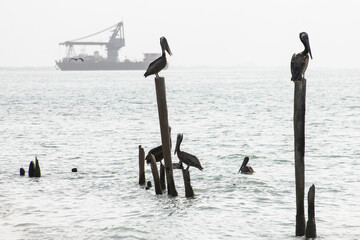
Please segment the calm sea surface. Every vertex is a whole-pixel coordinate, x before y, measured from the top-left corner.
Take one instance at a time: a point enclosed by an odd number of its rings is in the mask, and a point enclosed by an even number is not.
[[[290,80],[289,68],[271,69],[165,71],[168,107],[174,147],[177,133],[184,133],[182,149],[197,156],[204,167],[203,171],[190,167],[195,198],[186,199],[181,171],[174,170],[174,178],[179,196],[174,198],[167,195],[156,196],[153,188],[147,191],[138,185],[138,145],[142,145],[146,152],[161,143],[154,82],[153,77],[143,78],[143,71],[100,72],[20,71],[0,71],[0,239],[237,239],[295,239],[295,216],[296,212],[293,141],[293,84]],[[313,183],[316,187],[316,219],[318,236],[322,239],[360,239],[360,70],[313,70],[309,66],[307,88],[305,174],[306,192]],[[19,168],[24,167],[27,173],[29,163],[37,155],[43,173],[40,179],[19,176]],[[252,175],[237,174],[244,156],[250,156],[249,164],[256,172]],[[146,179],[152,181],[150,167],[146,165]],[[78,168],[78,173],[70,172],[73,167]],[[172,155],[173,162],[178,162],[177,156]]]

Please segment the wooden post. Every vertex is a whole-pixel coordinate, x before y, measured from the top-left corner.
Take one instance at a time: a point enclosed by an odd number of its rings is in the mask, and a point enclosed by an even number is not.
[[[139,183],[140,185],[144,185],[145,183],[145,154],[144,150],[140,144],[139,146]]]
[[[165,180],[165,169],[164,165],[160,162],[160,179],[161,189],[165,190],[166,189]]]
[[[185,196],[188,197],[192,197],[194,196],[194,192],[192,187],[191,184],[190,175],[189,170],[185,169],[182,167],[183,178],[184,180],[185,192]]]
[[[154,155],[151,154],[150,156],[151,158],[151,168],[153,176],[154,181],[155,189],[156,194],[162,194],[162,191],[160,183],[159,175],[157,166],[156,161]]]
[[[315,199],[315,188],[314,184],[309,188],[308,195],[308,218],[306,230],[306,238],[316,238],[316,232],[315,213],[315,203],[314,205]]]
[[[166,96],[165,79],[162,77],[156,77],[155,80],[156,92],[157,98],[157,102],[159,118],[161,134],[163,153],[165,165],[167,185],[168,190],[168,194],[172,196],[177,196],[178,194],[176,190],[175,185],[173,174],[171,155],[170,148],[170,138],[169,131],[168,116]]]
[[[305,236],[305,227],[304,204],[304,199],[305,169],[304,165],[305,143],[305,111],[306,89],[306,79],[302,79],[301,81],[294,81],[295,86],[294,93],[294,135],[295,171],[296,193],[296,205],[297,209],[296,220],[296,236]]]

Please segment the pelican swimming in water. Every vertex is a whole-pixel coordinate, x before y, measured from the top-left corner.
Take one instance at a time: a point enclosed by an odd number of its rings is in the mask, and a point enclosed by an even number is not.
[[[254,171],[252,167],[251,166],[247,166],[247,164],[249,161],[249,157],[245,157],[241,166],[238,172],[240,172],[244,174],[250,174],[254,173]]]
[[[155,60],[148,66],[147,70],[144,75],[146,77],[155,73],[156,77],[159,77],[158,73],[167,66],[166,54],[165,52],[166,50],[171,57],[172,53],[170,49],[167,41],[165,37],[161,37],[160,39],[160,43],[162,50],[162,56]]]
[[[163,154],[162,145],[159,146],[154,148],[149,151],[145,159],[146,159],[146,163],[149,164],[151,163],[151,154],[153,154],[155,158],[156,162],[161,162],[163,158]],[[172,147],[171,134],[171,127],[169,126],[170,145],[170,152]]]
[[[183,139],[183,134],[179,133],[177,136],[177,140],[175,149],[174,154],[178,153],[177,154],[177,155],[180,161],[188,165],[186,169],[187,170],[188,170],[190,166],[191,166],[198,168],[200,170],[204,169],[203,168],[201,165],[201,164],[197,157],[186,152],[181,151],[180,149],[180,145]]]
[[[291,70],[292,76],[291,80],[294,81],[299,81],[303,79],[304,79],[304,75],[308,65],[309,59],[309,54],[308,56],[309,53],[312,60],[312,55],[310,47],[308,34],[305,32],[301,32],[299,36],[301,41],[305,47],[304,51],[301,52],[297,54],[294,53],[291,60]]]

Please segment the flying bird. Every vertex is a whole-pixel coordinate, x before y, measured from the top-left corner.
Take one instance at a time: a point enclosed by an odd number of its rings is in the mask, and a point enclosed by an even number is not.
[[[76,61],[80,60],[80,61],[84,62],[84,59],[80,57],[78,58],[71,58],[70,57],[69,62],[72,60]]]
[[[167,66],[166,54],[165,52],[166,50],[171,57],[172,53],[170,49],[167,41],[165,37],[161,37],[160,39],[160,43],[162,50],[162,56],[155,60],[148,66],[147,70],[144,75],[145,77],[145,78],[150,75],[155,74],[157,78],[158,77],[159,77],[158,73]]]
[[[254,173],[254,171],[252,167],[251,166],[247,166],[247,164],[249,161],[249,157],[245,157],[241,166],[238,172],[240,172],[244,174],[250,174]]]
[[[294,53],[291,60],[291,70],[292,76],[291,80],[294,81],[300,81],[304,79],[304,75],[308,65],[309,59],[309,54],[308,56],[309,53],[312,60],[312,55],[310,47],[308,34],[305,32],[301,32],[299,36],[301,41],[305,47],[304,51],[301,52],[297,54]]]
[[[178,157],[181,162],[187,164],[187,166],[186,170],[188,170],[190,166],[192,166],[197,168],[200,170],[204,169],[203,168],[201,165],[201,164],[197,157],[193,155],[186,152],[181,151],[180,149],[180,145],[183,139],[183,134],[181,133],[180,132],[177,136],[177,140],[175,149],[174,154],[178,153],[177,154]]]

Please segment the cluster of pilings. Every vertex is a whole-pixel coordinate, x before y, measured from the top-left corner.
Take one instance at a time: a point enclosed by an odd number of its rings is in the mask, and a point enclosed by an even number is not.
[[[35,156],[35,164],[34,161],[31,161],[29,165],[28,174],[29,177],[41,177],[41,171],[38,159]],[[25,172],[24,168],[20,168],[20,176],[25,176]]]
[[[35,164],[34,161],[31,161],[29,165],[28,172],[28,177],[41,177],[41,171],[39,163],[39,161],[36,156],[35,159]],[[20,168],[20,176],[25,176],[25,170],[24,168]],[[77,172],[77,168],[72,168],[71,172]]]
[[[305,151],[305,116],[306,88],[306,79],[302,78],[303,79],[294,81],[295,86],[294,91],[294,115],[293,119],[294,123],[294,143],[295,165],[296,198],[296,236],[304,236],[306,233],[306,238],[316,238],[315,208],[315,187],[313,184],[310,188],[308,194],[308,220],[306,228],[305,225],[304,202],[305,176],[305,163],[304,159]]]
[[[162,77],[155,77],[155,86],[156,90],[158,111],[161,135],[162,148],[165,167],[160,161],[160,176],[157,165],[155,157],[150,153],[150,161],[151,167],[155,188],[155,194],[162,194],[165,189],[167,184],[168,195],[174,196],[178,196],[178,194],[175,185],[173,174],[173,166],[171,156],[171,149],[170,145],[171,137],[169,131],[168,115],[167,106],[166,96],[165,79]],[[144,185],[146,181],[145,178],[145,152],[141,145],[139,147],[139,184]],[[193,197],[194,193],[193,189],[191,185],[190,174],[188,170],[181,167],[182,169],[185,188],[185,197]],[[144,189],[149,189],[151,186],[148,181],[146,188]],[[165,184],[165,175],[166,177],[166,184]]]

